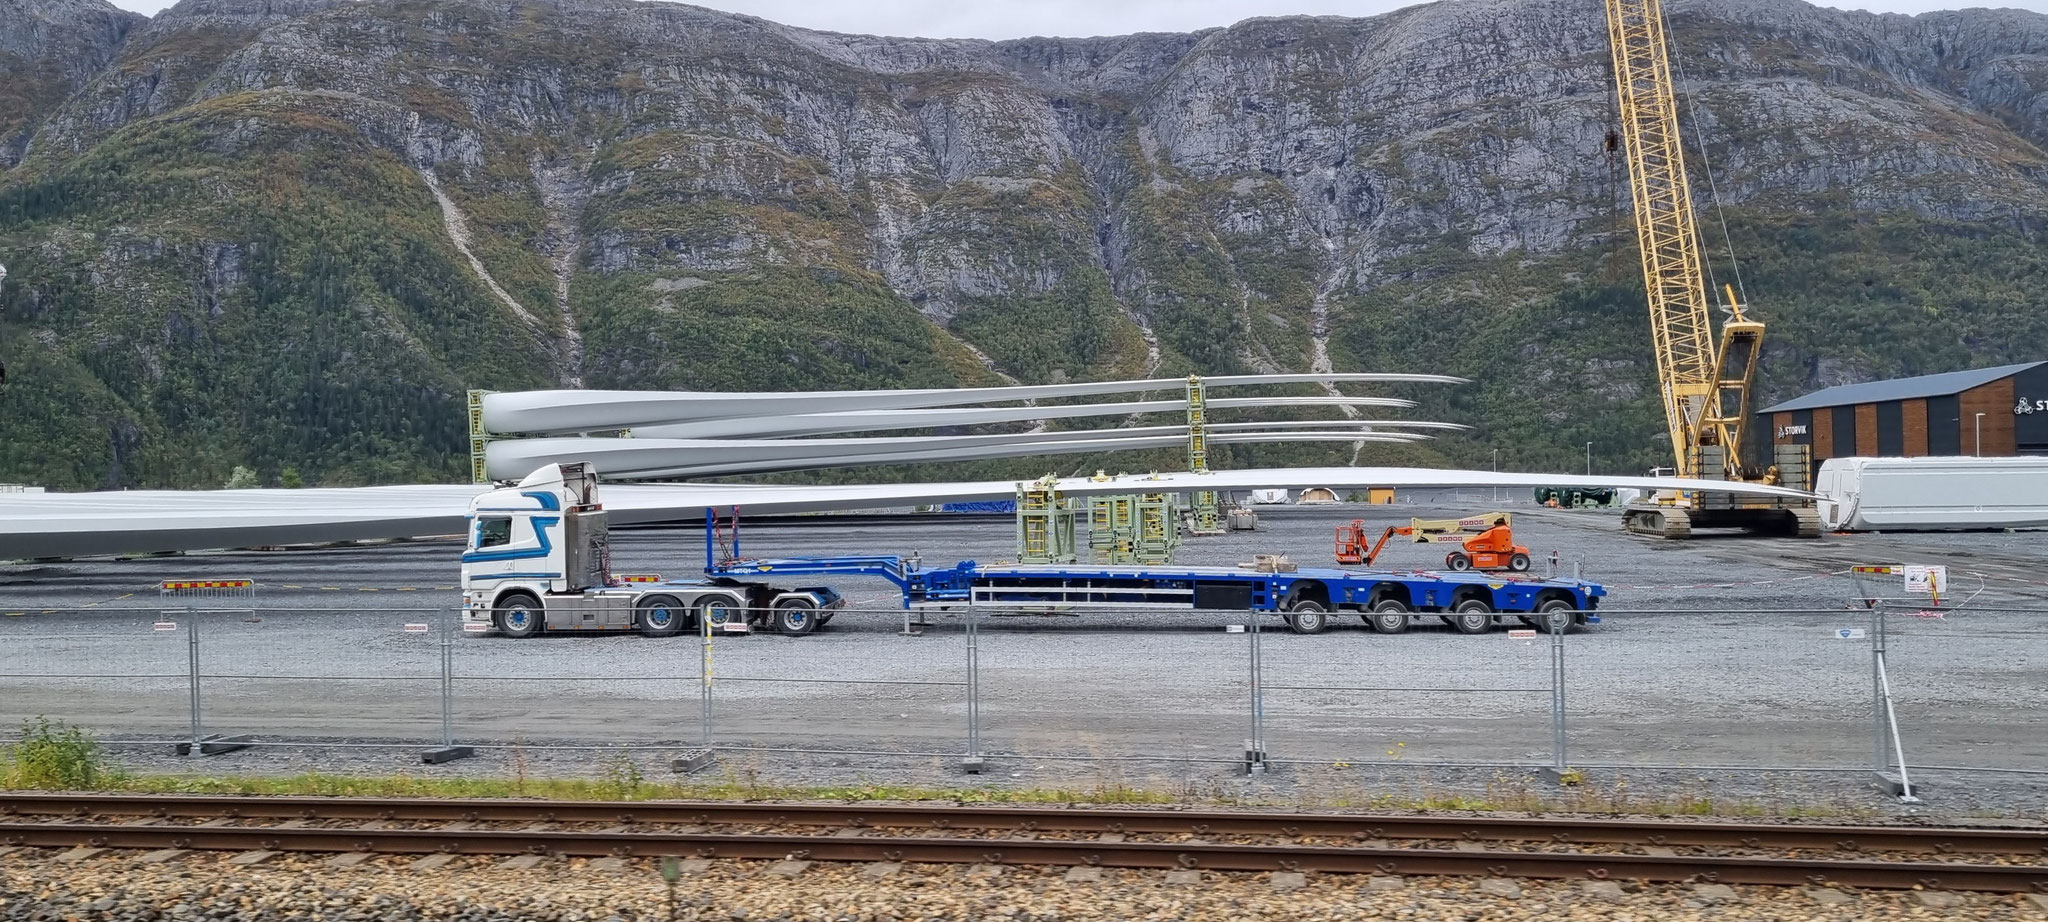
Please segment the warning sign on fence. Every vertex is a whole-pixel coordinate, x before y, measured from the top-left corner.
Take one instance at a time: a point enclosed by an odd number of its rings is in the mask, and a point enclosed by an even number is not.
[[[1859,628],[1841,628],[1836,630],[1836,636],[1841,639],[1858,639],[1863,638],[1867,635],[1865,629]]]
[[[1948,584],[1946,567],[1939,565],[1928,566],[1918,565],[1907,565],[1903,567],[1905,588],[1906,592],[1913,594],[1937,595],[1946,590]]]
[[[408,623],[403,626],[404,633],[427,633],[429,630],[429,625],[425,623]]]
[[[157,632],[165,632],[177,630],[178,626],[176,622],[165,621],[153,622],[153,630]]]

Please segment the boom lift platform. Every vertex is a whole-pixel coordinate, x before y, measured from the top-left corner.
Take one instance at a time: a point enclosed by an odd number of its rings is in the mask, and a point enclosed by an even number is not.
[[[1531,567],[1530,548],[1513,543],[1510,513],[1493,512],[1464,518],[1435,520],[1411,519],[1410,525],[1389,527],[1368,548],[1364,520],[1357,519],[1336,529],[1335,558],[1341,564],[1372,565],[1391,539],[1397,535],[1412,538],[1414,543],[1459,543],[1461,548],[1446,554],[1445,563],[1450,570],[1462,572],[1469,570],[1525,572]]]

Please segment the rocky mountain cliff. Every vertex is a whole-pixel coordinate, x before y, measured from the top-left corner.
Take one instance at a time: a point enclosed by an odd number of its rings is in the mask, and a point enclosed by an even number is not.
[[[630,0],[187,0],[146,22],[96,0],[0,0],[0,263],[0,347],[11,389],[0,401],[0,477],[67,486],[216,484],[237,463],[333,483],[459,475],[465,387],[800,388],[933,385],[1252,370],[1452,370],[1478,383],[1427,399],[1427,413],[1483,427],[1418,457],[1372,453],[1365,460],[1473,461],[1501,448],[1504,467],[1572,470],[1586,440],[1609,469],[1656,464],[1661,433],[1622,165],[1605,145],[1616,124],[1604,20],[1594,0],[1448,0],[1366,19],[1273,17],[1192,34],[984,42],[825,34],[690,6]],[[1763,398],[1872,377],[2043,356],[2048,296],[2048,16],[2006,9],[1880,17],[1779,0],[1697,0],[1669,6],[1690,134],[1714,172],[1694,167],[1718,281],[1740,281],[1769,328]],[[1273,447],[1237,448],[1237,463],[1274,459]],[[1347,461],[1336,447],[1287,457]]]

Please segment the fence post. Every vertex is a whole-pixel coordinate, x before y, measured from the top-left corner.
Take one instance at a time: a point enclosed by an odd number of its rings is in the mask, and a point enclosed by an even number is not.
[[[1880,788],[1904,803],[1918,803],[1922,801],[1914,795],[1901,741],[1898,736],[1895,712],[1893,708],[1886,667],[1887,638],[1883,601],[1873,606],[1872,653],[1874,748],[1875,780]],[[1892,755],[1896,755],[1898,773],[1895,777],[1889,770]]]
[[[1551,771],[1554,780],[1561,784],[1576,783],[1576,778],[1569,768],[1567,738],[1565,642],[1566,630],[1551,626],[1551,713],[1553,760]]]
[[[422,762],[426,764],[438,764],[459,759],[474,757],[474,747],[455,745],[453,735],[452,705],[453,687],[453,648],[456,623],[462,617],[459,609],[442,612],[438,642],[440,682],[441,736],[440,747],[422,752]]]
[[[1257,610],[1248,608],[1246,612],[1249,651],[1250,721],[1250,735],[1246,742],[1244,764],[1247,775],[1265,774],[1269,768],[1263,730],[1263,690],[1262,657],[1259,614]]]
[[[195,753],[202,751],[203,727],[200,682],[200,641],[196,606],[188,604],[185,610],[188,638],[188,683],[190,726],[189,742],[181,749],[180,754]]]
[[[685,749],[680,756],[671,761],[671,771],[678,773],[695,772],[708,767],[715,761],[713,713],[713,656],[711,623],[705,612],[700,609],[695,616],[699,627],[700,653],[698,682],[700,687],[699,746],[693,749]]]
[[[1869,630],[1871,645],[1872,716],[1873,738],[1873,770],[1882,781],[1889,767],[1888,760],[1882,684],[1879,673],[1879,662],[1884,654],[1882,601],[1871,607],[1871,626]]]
[[[978,613],[975,606],[969,605],[966,610],[966,688],[967,752],[962,761],[962,769],[969,774],[981,774],[985,767],[985,760],[981,751],[979,729]]]
[[[207,580],[165,580],[159,583],[159,603],[167,604],[173,600],[183,600],[188,633],[188,690],[190,714],[190,739],[174,746],[174,755],[214,755],[246,748],[254,741],[248,736],[225,737],[219,735],[207,736],[204,730],[201,688],[201,649],[199,619],[202,610],[196,604],[198,599],[254,599],[256,583],[249,579],[211,579]]]

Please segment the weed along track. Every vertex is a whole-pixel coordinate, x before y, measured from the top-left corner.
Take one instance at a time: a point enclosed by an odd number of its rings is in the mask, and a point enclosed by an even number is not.
[[[0,847],[433,855],[736,859],[1173,869],[1213,871],[1492,877],[1855,887],[2048,894],[2048,831],[1553,818],[1499,818],[858,804],[548,801],[185,796],[0,793]]]

